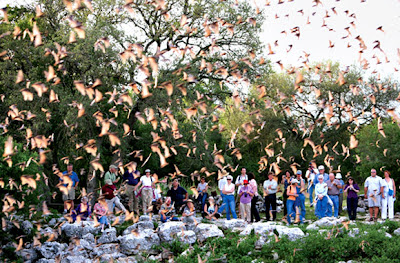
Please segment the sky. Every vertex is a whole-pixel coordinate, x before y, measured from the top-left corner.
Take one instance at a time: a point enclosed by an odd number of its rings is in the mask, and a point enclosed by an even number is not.
[[[275,54],[265,56],[273,62],[275,69],[279,70],[279,66],[275,62],[280,61],[286,67],[290,66],[302,67],[308,55],[308,64],[329,60],[340,63],[343,68],[355,64],[359,65],[364,57],[370,64],[367,73],[373,75],[375,70],[382,78],[390,76],[400,81],[400,73],[394,69],[400,70],[400,56],[398,52],[400,45],[400,0],[322,0],[317,6],[313,0],[253,0],[252,4],[258,6],[267,18],[262,26],[261,39],[266,48],[264,54],[269,54],[268,43]],[[33,0],[0,0],[0,8],[8,4],[15,5],[29,3]],[[356,39],[357,35],[361,37],[367,47],[360,60],[360,42]],[[297,26],[300,33],[299,37],[291,33]],[[376,45],[375,40],[379,40],[382,51],[373,47]],[[376,29],[382,26],[382,31]],[[278,5],[278,1],[284,3]],[[381,63],[377,64],[379,58]]]

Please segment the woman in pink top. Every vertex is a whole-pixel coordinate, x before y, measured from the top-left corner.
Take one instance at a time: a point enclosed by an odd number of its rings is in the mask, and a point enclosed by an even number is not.
[[[104,226],[107,224],[111,227],[108,223],[106,213],[107,215],[108,209],[108,207],[106,201],[105,203],[105,198],[104,196],[100,196],[98,199],[98,202],[94,205],[93,212],[95,215],[102,228],[101,231],[102,233],[104,230]]]
[[[251,221],[252,223],[254,218],[256,223],[260,221],[260,218],[258,210],[256,204],[258,200],[258,197],[257,182],[256,182],[254,174],[251,172],[249,172],[248,175],[249,182],[249,186],[251,187],[254,194],[251,201]]]

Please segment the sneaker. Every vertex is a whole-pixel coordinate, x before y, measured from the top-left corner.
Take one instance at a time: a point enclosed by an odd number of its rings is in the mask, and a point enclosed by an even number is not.
[[[374,218],[372,216],[369,220],[370,222],[374,221]]]

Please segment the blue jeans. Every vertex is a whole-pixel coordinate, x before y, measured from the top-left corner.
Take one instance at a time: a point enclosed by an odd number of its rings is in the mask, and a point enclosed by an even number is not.
[[[203,213],[204,209],[204,208],[208,195],[207,193],[201,193],[198,198],[200,199],[201,197],[201,210]]]
[[[221,205],[218,209],[218,213],[219,213],[223,214],[221,213],[226,209],[226,205],[225,200],[226,202],[225,197],[225,195],[221,193],[222,200],[222,204]]]
[[[322,200],[318,200],[316,205],[315,214],[316,215],[318,219],[320,219],[326,216],[327,202],[327,198],[325,195]]]
[[[312,184],[309,189],[308,191],[309,193],[309,197],[310,205],[313,204],[314,198],[313,199],[313,194],[315,187],[315,186],[316,185]]]
[[[289,200],[288,198],[287,203],[287,220],[289,225],[291,222],[291,216],[293,215],[294,219],[296,215],[295,202],[295,200]]]
[[[333,203],[334,213],[334,217],[338,217],[339,201],[339,196],[337,195],[329,195],[329,197],[332,201]],[[332,207],[331,205],[327,205],[327,212],[326,216],[332,217]]]
[[[235,199],[234,195],[225,195],[224,198],[226,206],[226,216],[227,220],[230,220],[230,213],[232,213],[232,217],[235,219],[237,219],[237,216],[235,210]]]
[[[305,218],[306,211],[305,206],[305,198],[306,198],[304,194],[299,194],[298,198],[296,200],[296,206],[298,206],[301,212],[300,215],[300,221],[303,222],[304,222]]]
[[[168,220],[173,221],[179,221],[179,218],[175,217],[175,216],[171,218],[170,216],[166,216],[165,219],[164,219],[162,215],[161,216],[160,218],[162,223],[164,223],[168,221]]]

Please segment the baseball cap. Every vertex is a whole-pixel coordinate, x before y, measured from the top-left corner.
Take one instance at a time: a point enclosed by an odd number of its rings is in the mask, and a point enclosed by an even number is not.
[[[318,165],[318,170],[324,170],[326,168],[322,165],[320,165],[319,167]]]
[[[249,184],[248,180],[244,180],[243,183],[244,184]]]
[[[301,170],[297,170],[296,174],[300,174],[301,176],[302,172]]]
[[[342,177],[341,173],[337,173],[336,175],[336,179],[342,179]]]
[[[146,173],[150,173],[152,171],[150,169],[146,169],[145,172]]]

